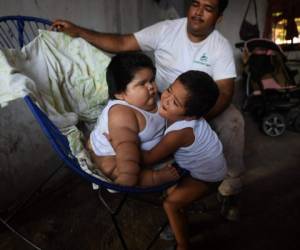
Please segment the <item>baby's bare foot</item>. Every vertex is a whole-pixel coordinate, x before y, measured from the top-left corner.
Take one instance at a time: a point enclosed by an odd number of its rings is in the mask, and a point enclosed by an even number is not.
[[[154,179],[156,185],[172,181],[179,179],[180,175],[178,173],[177,169],[173,166],[170,164],[159,170],[155,171],[154,171],[153,175]]]

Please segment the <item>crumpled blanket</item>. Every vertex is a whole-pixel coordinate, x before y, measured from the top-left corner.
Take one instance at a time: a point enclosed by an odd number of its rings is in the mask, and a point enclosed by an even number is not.
[[[29,95],[34,99],[42,110],[47,114],[50,119],[68,138],[73,155],[78,158],[80,163],[85,162],[91,165],[81,140],[82,134],[75,125],[80,121],[82,121],[89,125],[94,124],[108,98],[106,79],[106,68],[111,59],[108,56],[81,38],[72,38],[64,34],[64,33],[40,30],[37,37],[20,51],[12,49],[5,49],[0,52],[0,107],[7,105],[11,101]]]

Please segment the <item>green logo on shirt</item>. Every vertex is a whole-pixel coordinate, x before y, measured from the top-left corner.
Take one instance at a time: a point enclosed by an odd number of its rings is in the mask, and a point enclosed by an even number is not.
[[[206,62],[208,62],[208,58],[206,54],[207,53],[203,53],[199,60],[194,60],[194,64],[195,63],[204,65],[208,67],[211,65]]]

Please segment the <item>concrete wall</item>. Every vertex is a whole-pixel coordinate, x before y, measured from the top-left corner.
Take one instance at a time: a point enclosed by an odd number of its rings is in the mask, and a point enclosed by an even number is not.
[[[158,5],[151,0],[76,0],[72,1],[64,0],[0,0],[0,16],[9,15],[27,15],[45,18],[51,20],[58,18],[64,18],[86,27],[96,30],[102,31],[126,33],[132,32],[151,24],[169,17],[174,18],[178,14],[183,15],[184,1],[180,0],[165,0]],[[4,209],[13,204],[13,201],[23,199],[27,193],[50,173],[55,167],[59,161],[57,157],[53,152],[30,113],[24,105],[23,101],[20,100],[13,103],[9,106],[0,110],[0,210]],[[241,22],[248,0],[231,0],[229,6],[224,15],[224,19],[217,27],[230,41],[232,45],[239,41],[238,33]],[[264,15],[266,7],[266,0],[258,0],[259,8],[260,31],[263,32],[263,28]],[[235,49],[234,50],[238,62],[240,55],[239,50]],[[170,8],[170,4],[174,5],[178,12],[176,12],[174,8]]]
[[[28,15],[45,18],[50,20],[61,19],[66,19],[74,22],[78,24],[95,30],[124,33],[136,31],[141,27],[146,26],[160,20],[164,19],[168,16],[176,14],[175,10],[167,9],[165,5],[159,5],[151,0],[77,0],[73,1],[63,0],[12,0],[8,1],[4,0],[0,0],[0,16],[7,15]]]
[[[223,19],[221,23],[216,27],[221,31],[224,36],[228,38],[234,48],[234,52],[237,64],[237,68],[239,73],[241,72],[241,60],[240,62],[241,55],[239,50],[234,47],[235,43],[240,42],[239,33],[239,29],[247,6],[248,0],[230,0],[228,8],[224,13]],[[267,5],[267,0],[259,0],[261,1],[256,1],[258,5],[258,15],[259,27],[261,34],[263,33],[265,16]],[[251,8],[247,18],[250,22],[254,23],[255,21],[254,17],[255,17],[254,13]]]

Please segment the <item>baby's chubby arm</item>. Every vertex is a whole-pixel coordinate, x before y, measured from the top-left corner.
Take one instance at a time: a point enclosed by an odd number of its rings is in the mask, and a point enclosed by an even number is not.
[[[138,136],[139,130],[138,121],[136,116],[133,110],[129,107],[121,105],[114,105],[109,111],[109,121],[108,123],[110,140],[113,147],[116,153],[116,168],[114,172],[116,175],[115,183],[128,186],[133,186],[137,184],[140,172],[141,155],[140,152],[140,144]]]

